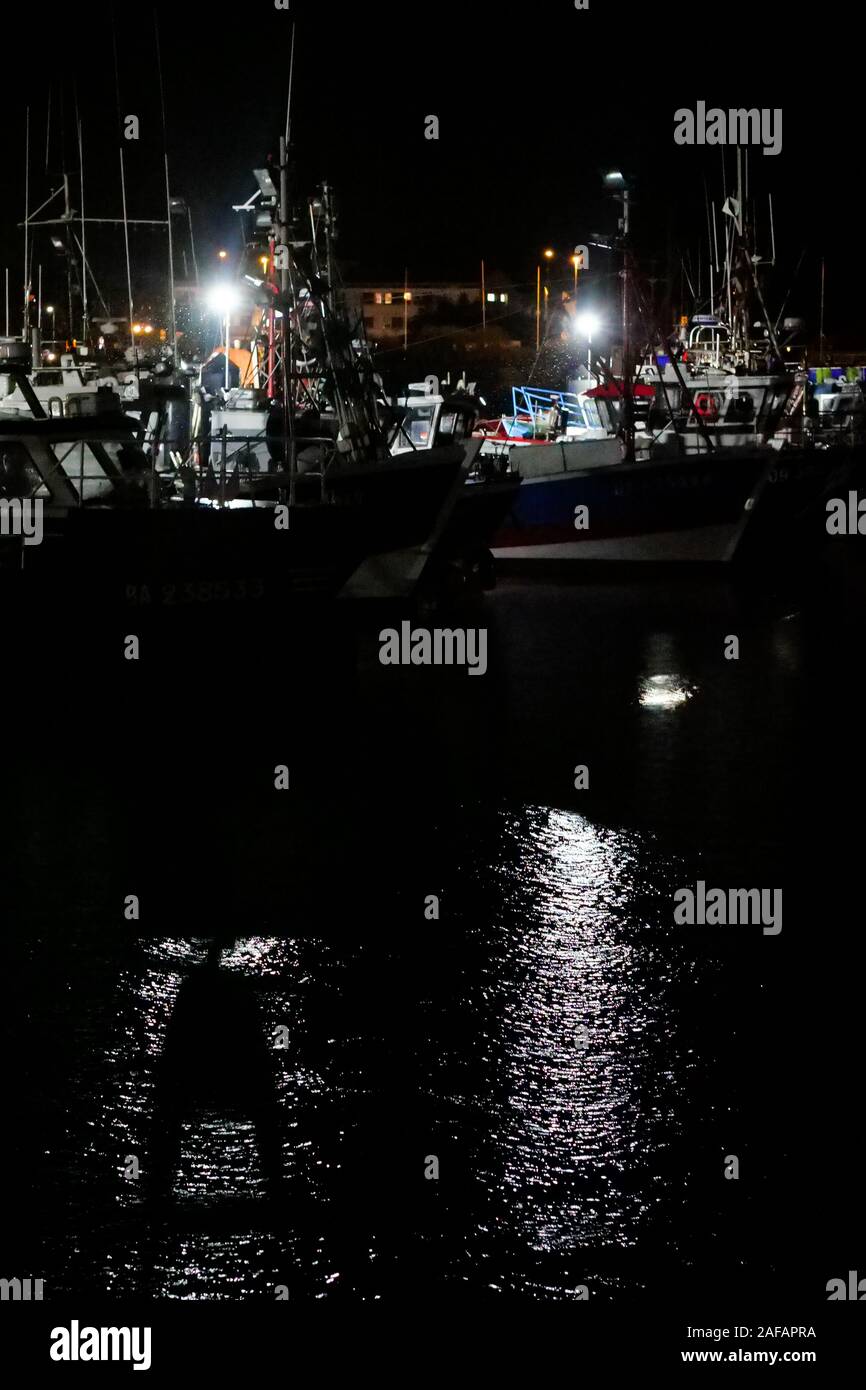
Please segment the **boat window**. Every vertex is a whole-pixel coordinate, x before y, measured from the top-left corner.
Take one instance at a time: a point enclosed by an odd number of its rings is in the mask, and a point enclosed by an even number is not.
[[[431,432],[433,424],[434,410],[433,406],[412,407],[407,413],[403,426],[404,432],[416,447],[426,447],[431,441]]]
[[[51,386],[63,384],[63,374],[61,371],[45,370],[38,370],[36,374],[36,386]]]
[[[458,420],[457,412],[452,411],[441,414],[439,422],[438,430],[439,436],[454,436]]]
[[[42,479],[23,444],[11,441],[4,444],[0,450],[0,494],[4,499],[15,498],[19,499],[33,497],[42,487]]]
[[[740,392],[736,395],[731,397],[726,414],[727,421],[741,422],[751,420],[755,410],[755,403],[751,395],[747,392]]]

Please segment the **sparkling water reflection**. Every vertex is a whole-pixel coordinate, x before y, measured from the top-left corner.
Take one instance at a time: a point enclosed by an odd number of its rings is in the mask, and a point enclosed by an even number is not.
[[[373,659],[368,712],[377,735],[362,752],[329,737],[305,748],[290,799],[260,789],[273,752],[240,747],[227,768],[195,760],[178,781],[184,860],[154,850],[147,798],[128,814],[129,786],[83,761],[65,797],[53,804],[54,766],[20,778],[20,865],[43,890],[15,942],[27,973],[31,1037],[45,1040],[26,1081],[33,1191],[26,1265],[50,1272],[54,1289],[190,1299],[273,1298],[281,1283],[298,1299],[452,1296],[570,1299],[584,1283],[596,1294],[641,1291],[739,1253],[758,1187],[723,1183],[719,1155],[743,1149],[742,1083],[763,1056],[754,1035],[769,1027],[761,937],[686,934],[673,926],[672,892],[700,877],[718,884],[786,883],[784,847],[802,716],[803,621],[754,618],[741,664],[724,662],[723,635],[739,627],[726,606],[698,621],[640,591],[635,600],[502,590],[486,611],[502,620],[492,699],[479,719],[463,684],[393,689]],[[143,750],[135,773],[161,804],[175,752],[153,759]],[[147,878],[146,922],[117,929],[116,899]],[[590,765],[591,790],[573,787],[574,763]],[[119,856],[124,869],[115,885],[99,869]],[[38,1209],[41,1260],[32,1259],[33,1209]],[[439,919],[423,915],[428,893],[439,895]],[[424,1178],[429,1155],[439,1160],[439,1181]],[[165,1091],[172,1075],[182,1107]]]
[[[203,975],[207,937],[146,939],[112,991],[111,1016],[89,1021],[105,1037],[100,1085],[79,1076],[67,1160],[104,1190],[107,1171],[114,1171],[112,1199],[85,1242],[80,1231],[56,1257],[73,1285],[82,1279],[122,1295],[137,1292],[178,1299],[271,1297],[280,1282],[311,1298],[329,1297],[344,1286],[360,1298],[377,1297],[408,1260],[430,1264],[444,1285],[567,1299],[582,1282],[614,1286],[626,1276],[609,1268],[611,1251],[638,1247],[672,1196],[664,1156],[679,1139],[690,1061],[676,1052],[676,992],[698,967],[679,952],[667,911],[677,867],[643,836],[599,827],[578,814],[544,808],[466,805],[457,812],[457,832],[467,848],[448,890],[456,909],[443,959],[435,971],[418,971],[406,942],[341,944],[257,934],[239,938],[220,953],[219,978],[252,993],[262,1038],[271,1042],[282,1027],[289,1045],[272,1049],[274,1095],[281,1119],[280,1158],[285,1203],[272,1201],[253,1122],[241,1106],[198,1106],[183,1120],[169,1206],[155,1219],[147,1205],[148,1157],[160,1118],[157,1075],[184,988]],[[407,1084],[416,1094],[391,1122],[395,1136],[419,1114],[435,1116],[435,1125],[419,1129],[419,1153],[439,1153],[448,1200],[432,1221],[416,1191],[392,1186],[358,1223],[352,1250],[334,1228],[334,1211],[359,1202],[352,1175],[369,1126],[367,1107],[389,1106],[389,1086],[404,1096]],[[376,1010],[365,1005],[370,981],[386,979]],[[136,1155],[142,1171],[133,1179],[124,1166]],[[213,1044],[199,1039],[205,1072]],[[377,1137],[387,1166],[388,1132]],[[394,1073],[393,1046],[403,1053]]]

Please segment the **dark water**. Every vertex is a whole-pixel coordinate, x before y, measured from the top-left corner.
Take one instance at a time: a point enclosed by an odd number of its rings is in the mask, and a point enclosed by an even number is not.
[[[504,582],[461,616],[490,630],[489,674],[383,667],[377,662],[379,618],[284,620],[241,629],[209,613],[190,632],[148,634],[141,663],[118,658],[122,626],[31,630],[8,655],[4,685],[4,927],[8,1194],[4,1267],[46,1279],[46,1297],[95,1292],[182,1300],[274,1299],[278,1284],[300,1299],[571,1299],[582,1284],[604,1299],[701,1289],[822,1300],[827,1279],[856,1266],[858,1242],[847,1211],[862,1162],[855,1112],[860,1103],[860,868],[862,579],[849,550],[841,564],[781,581]],[[702,878],[709,886],[783,888],[784,928],[674,926],[673,892]],[[276,765],[290,766],[290,790],[274,790]],[[739,1156],[740,1180],[723,1179],[725,1156]],[[124,899],[139,895],[141,919],[124,920]],[[589,766],[589,789],[574,790],[575,765]],[[724,660],[725,638],[739,636],[740,660]],[[439,898],[438,921],[424,914],[429,894]]]

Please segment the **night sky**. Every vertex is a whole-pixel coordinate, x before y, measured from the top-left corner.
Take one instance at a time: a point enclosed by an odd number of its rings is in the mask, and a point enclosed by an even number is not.
[[[391,277],[476,280],[480,258],[512,284],[531,284],[542,246],[568,250],[614,229],[617,209],[602,193],[601,171],[619,166],[636,180],[632,231],[646,273],[681,285],[681,252],[707,260],[703,181],[721,202],[722,156],[718,149],[686,150],[673,143],[674,111],[684,105],[781,106],[784,114],[782,154],[752,157],[753,190],[774,195],[779,268],[769,298],[781,301],[802,251],[806,252],[786,312],[802,314],[816,332],[821,254],[826,257],[826,329],[838,346],[866,347],[866,293],[856,268],[863,20],[853,7],[833,18],[761,0],[733,0],[709,14],[678,7],[596,0],[579,13],[570,0],[544,0],[525,8],[454,4],[353,6],[292,0],[289,14],[265,0],[233,5],[159,4],[172,191],[191,201],[201,267],[216,268],[216,248],[240,249],[240,222],[230,207],[255,191],[250,169],[275,153],[284,118],[292,22],[297,24],[294,134],[300,181],[305,189],[327,176],[336,188],[341,216],[340,255],[347,278]],[[24,109],[31,104],[32,204],[46,196],[45,133],[49,85],[52,93],[51,172],[60,171],[61,102],[69,168],[75,171],[74,106],[76,94],[84,128],[87,215],[120,215],[111,5],[98,1],[81,9],[42,4],[32,48],[15,71],[7,49],[6,151],[2,169],[2,252],[16,299],[23,266]],[[115,8],[122,114],[138,114],[142,138],[124,143],[130,216],[164,216],[162,138],[152,6],[126,4]],[[90,252],[97,278],[123,303],[122,235],[92,233]],[[136,282],[147,282],[165,254],[162,234],[140,230],[133,235]],[[592,267],[596,293],[604,294],[608,266],[602,252]],[[439,142],[424,140],[424,117],[439,116]],[[51,290],[48,248],[42,253],[47,294]]]

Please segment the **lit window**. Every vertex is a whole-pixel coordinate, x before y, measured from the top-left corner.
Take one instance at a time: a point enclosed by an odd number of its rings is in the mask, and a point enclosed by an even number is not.
[[[392,292],[385,292],[384,299],[384,303],[387,305],[391,305],[393,302],[393,296]]]
[[[488,302],[496,302],[496,295],[492,292],[488,292],[486,296]]]
[[[404,291],[403,297],[404,301],[412,301],[412,292],[408,291]]]
[[[383,304],[383,297],[382,292],[375,292],[375,303],[379,305]]]
[[[508,303],[508,298],[509,298],[507,293],[500,293],[500,303]]]

